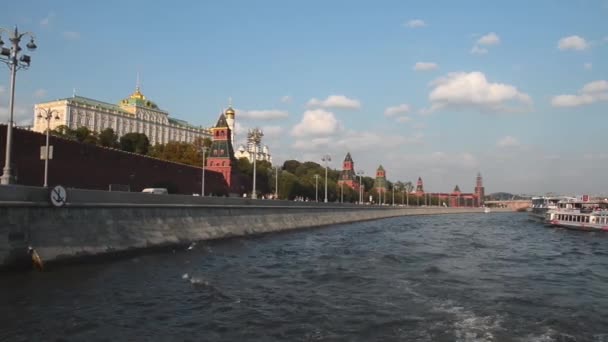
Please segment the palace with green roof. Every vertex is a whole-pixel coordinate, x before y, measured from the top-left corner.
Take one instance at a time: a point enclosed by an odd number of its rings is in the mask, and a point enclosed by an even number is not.
[[[34,125],[33,130],[39,132],[45,132],[47,125],[46,119],[38,118],[39,112],[52,110],[60,119],[50,121],[50,129],[63,125],[73,129],[84,126],[94,132],[98,132],[111,127],[118,136],[133,132],[144,133],[149,139],[151,144],[164,144],[170,141],[192,142],[197,138],[211,138],[211,131],[207,128],[191,125],[185,121],[169,117],[169,113],[159,108],[157,104],[146,98],[141,92],[138,85],[135,92],[117,104],[108,103],[80,96],[76,96],[43,103],[36,104],[34,110]]]

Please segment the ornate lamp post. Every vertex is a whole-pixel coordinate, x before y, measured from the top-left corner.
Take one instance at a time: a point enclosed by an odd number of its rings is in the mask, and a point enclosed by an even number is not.
[[[363,186],[362,181],[362,176],[364,173],[364,171],[363,170],[359,170],[357,173],[357,175],[359,178],[359,204],[362,204],[362,190]]]
[[[328,166],[328,164],[331,160],[331,158],[329,154],[327,154],[322,157],[322,160],[325,164],[325,195],[324,202],[326,203],[328,202],[327,187]]]
[[[248,140],[253,141],[253,179],[252,194],[251,199],[257,199],[256,183],[257,173],[256,161],[258,156],[257,147],[260,143],[263,136],[263,132],[258,128],[256,128],[249,131],[248,136]]]
[[[57,111],[50,109],[41,109],[37,116],[39,119],[43,119],[47,122],[46,135],[45,156],[44,179],[44,188],[48,187],[48,174],[49,152],[49,146],[50,126],[50,122],[53,117],[53,114],[55,114],[54,120],[59,120],[60,118]]]
[[[0,28],[0,34],[4,32],[8,33],[12,47],[8,48],[3,47],[4,43],[0,35],[0,61],[8,64],[10,71],[10,85],[9,108],[9,120],[7,128],[6,141],[5,163],[2,176],[0,178],[0,184],[5,185],[11,184],[12,180],[11,169],[12,134],[14,111],[14,100],[16,71],[19,69],[25,69],[29,68],[31,60],[31,56],[23,54],[19,57],[21,49],[19,43],[24,36],[29,36],[30,40],[26,46],[28,50],[32,51],[38,48],[34,42],[34,37],[33,33],[29,32],[20,33],[16,26],[13,32],[6,29]]]
[[[275,168],[276,172],[275,173],[275,200],[279,199],[278,198],[278,182],[279,172],[279,168],[278,164]]]
[[[201,197],[204,197],[205,195],[205,170],[206,162],[205,160],[206,154],[209,148],[205,146],[203,146],[202,148],[201,146],[202,158],[202,174]]]
[[[315,181],[315,201],[318,202],[318,185],[319,175],[317,174],[314,175]]]

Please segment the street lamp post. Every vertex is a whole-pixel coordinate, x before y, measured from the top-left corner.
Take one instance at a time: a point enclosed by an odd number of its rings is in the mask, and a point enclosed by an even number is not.
[[[256,160],[257,162],[258,154],[257,149],[260,144],[262,138],[264,134],[259,128],[254,128],[249,131],[248,135],[248,139],[251,139],[253,142],[253,179],[252,194],[251,199],[257,199],[256,183],[257,173]]]
[[[256,186],[256,170],[257,150],[257,146],[258,145],[254,144],[253,163],[253,179],[252,194],[251,198],[253,199],[257,199]]]
[[[362,190],[363,186],[362,181],[362,176],[364,173],[364,171],[360,170],[357,173],[358,178],[359,176],[359,204],[362,204]]]
[[[340,197],[341,195],[340,199],[340,203],[343,203],[343,182],[341,182],[340,185]]]
[[[276,166],[275,170],[275,200],[278,199],[278,180],[279,170],[279,166]]]
[[[31,56],[23,54],[18,58],[21,49],[19,43],[24,36],[30,36],[30,41],[26,46],[28,50],[32,51],[38,48],[34,42],[34,37],[33,33],[29,32],[20,33],[16,26],[13,32],[0,27],[0,34],[4,32],[8,33],[12,46],[9,48],[3,48],[4,43],[0,36],[0,60],[8,65],[10,70],[10,85],[9,108],[9,119],[7,127],[6,142],[5,164],[3,169],[3,173],[0,179],[0,184],[4,185],[8,185],[12,183],[11,166],[12,134],[14,111],[14,103],[15,87],[16,71],[19,69],[26,69],[30,66]]]
[[[391,188],[392,192],[392,206],[396,205],[395,204],[394,188],[394,184]]]
[[[46,135],[45,156],[44,179],[44,188],[48,187],[48,168],[49,158],[50,122],[53,117],[53,114],[55,114],[55,120],[59,120],[58,112],[56,110],[48,109],[42,109],[41,107],[40,112],[37,116],[39,119],[43,119],[47,122]]]
[[[326,203],[328,202],[327,187],[328,166],[328,164],[331,160],[331,158],[329,154],[327,154],[322,157],[322,160],[325,164],[325,195],[324,202]]]
[[[318,202],[318,181],[320,176],[317,173],[315,176],[316,183],[315,181],[315,201]]]
[[[201,197],[204,197],[205,195],[205,168],[206,164],[205,161],[206,154],[208,150],[208,147],[204,146],[201,148],[202,156],[202,174]]]

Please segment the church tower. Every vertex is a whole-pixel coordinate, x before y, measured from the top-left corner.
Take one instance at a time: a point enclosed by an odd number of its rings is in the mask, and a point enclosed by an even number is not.
[[[386,174],[386,173],[382,165],[380,165],[377,170],[376,172],[376,176],[374,184],[374,188],[379,192],[377,193],[385,193],[387,189]]]
[[[479,174],[478,172],[476,180],[475,195],[477,199],[477,203],[480,207],[484,205],[485,189],[483,185],[483,180],[480,172]]]
[[[215,127],[211,128],[212,136],[212,143],[209,154],[206,161],[206,168],[209,170],[218,172],[222,174],[228,186],[231,187],[233,180],[235,161],[231,138],[231,130],[228,125],[226,117],[223,112],[219,118]]]
[[[424,194],[423,183],[423,182],[420,176],[417,181],[416,190],[417,191],[415,191],[417,195],[421,195]]]
[[[233,100],[229,99],[229,105],[227,109],[225,110],[224,115],[225,113],[226,122],[231,133],[231,142],[233,143],[235,142],[235,138],[234,134],[235,130],[235,111],[232,107],[232,101]]]
[[[354,168],[354,163],[352,159],[351,154],[348,152],[344,160],[343,165],[343,169],[341,172],[339,180],[338,179],[338,184],[344,184],[355,190],[358,190],[359,185],[357,181],[357,177]]]

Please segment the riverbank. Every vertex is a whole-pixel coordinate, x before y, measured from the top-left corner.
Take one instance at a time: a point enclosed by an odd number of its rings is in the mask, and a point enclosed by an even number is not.
[[[189,244],[196,241],[275,232],[409,215],[424,215],[483,212],[483,208],[460,208],[377,206],[329,203],[256,200],[238,198],[200,197],[181,195],[160,195],[75,189],[67,189],[62,202],[51,204],[49,189],[19,186],[2,186],[0,190],[0,269],[31,267],[30,258],[27,253],[28,246],[32,246],[45,263],[78,262],[94,257],[102,257]]]

